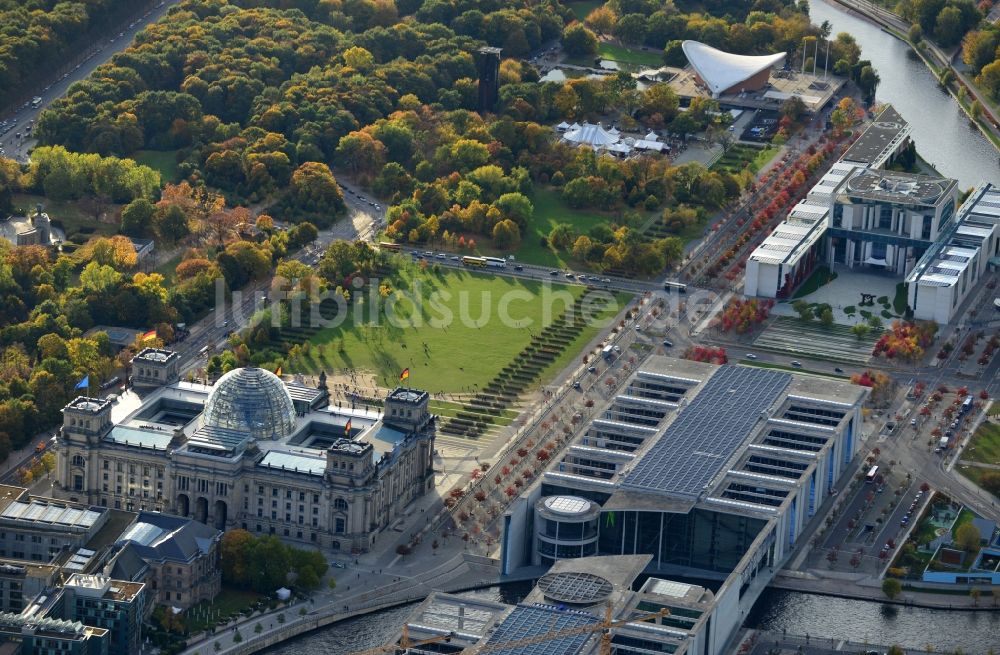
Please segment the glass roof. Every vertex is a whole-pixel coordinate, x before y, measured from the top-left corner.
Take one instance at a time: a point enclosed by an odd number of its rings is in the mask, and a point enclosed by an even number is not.
[[[268,371],[258,368],[240,368],[227,373],[216,383],[206,403],[203,420],[205,426],[244,431],[256,440],[279,439],[291,434],[295,425],[295,412],[292,400],[283,382],[276,376]]]

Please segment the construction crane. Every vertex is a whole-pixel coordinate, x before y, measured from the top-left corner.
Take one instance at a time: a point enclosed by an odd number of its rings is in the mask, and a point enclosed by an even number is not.
[[[402,631],[402,635],[398,643],[388,646],[383,646],[353,653],[350,655],[383,655],[387,653],[395,653],[400,650],[405,654],[409,648],[450,641],[452,634],[440,635],[417,641],[413,641],[409,638],[408,625],[404,623]]]
[[[469,646],[455,655],[478,655],[517,648],[562,638],[602,631],[599,655],[612,655],[611,629],[633,623],[658,619],[670,615],[670,610],[665,608],[641,617],[612,621],[611,616],[611,605],[607,604],[604,619],[598,623],[555,631],[551,631],[531,637],[510,641]],[[373,648],[368,650],[356,652],[350,655],[381,655],[402,650],[405,655],[407,648],[450,641],[451,635],[442,635],[416,642],[409,641],[407,626],[404,624],[403,635],[398,644]]]
[[[456,655],[478,655],[522,647],[566,637],[602,631],[601,637],[599,655],[612,655],[611,629],[624,626],[630,623],[652,620],[667,616],[671,613],[667,608],[640,617],[613,621],[611,617],[611,603],[606,606],[604,619],[600,623],[553,631],[527,638],[503,642],[474,645],[463,650]]]

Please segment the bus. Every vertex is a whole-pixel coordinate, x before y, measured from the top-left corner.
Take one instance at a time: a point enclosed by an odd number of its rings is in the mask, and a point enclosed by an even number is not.
[[[400,244],[384,241],[382,241],[377,245],[380,250],[397,252],[401,250]]]
[[[507,265],[507,260],[502,258],[492,257],[483,257],[482,259],[485,261],[487,266],[501,268],[505,268]]]
[[[875,465],[868,472],[866,476],[866,483],[874,483],[879,471],[879,466]]]
[[[965,413],[972,409],[973,399],[971,395],[966,397],[961,406],[961,413]]]
[[[686,293],[686,285],[682,283],[669,281],[664,281],[663,286],[664,290],[669,291],[675,291],[682,294]]]
[[[487,262],[486,258],[482,257],[468,256],[462,256],[462,264],[465,266],[476,267],[481,268],[487,266]]]

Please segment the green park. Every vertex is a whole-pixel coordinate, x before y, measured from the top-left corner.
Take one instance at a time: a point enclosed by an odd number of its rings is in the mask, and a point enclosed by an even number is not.
[[[584,287],[554,284],[466,271],[408,266],[397,274],[390,297],[378,300],[384,306],[372,313],[370,302],[352,302],[339,325],[318,329],[307,327],[282,329],[281,338],[289,349],[288,363],[291,371],[313,374],[350,369],[370,370],[384,387],[393,385],[401,371],[409,367],[411,384],[436,392],[459,393],[482,389],[520,357],[539,359],[541,366],[531,368],[538,373],[524,385],[526,389],[542,384],[567,365],[628,302],[629,295],[604,293],[591,306],[592,322],[583,316],[589,298]],[[544,339],[547,347],[536,353],[531,346]]]

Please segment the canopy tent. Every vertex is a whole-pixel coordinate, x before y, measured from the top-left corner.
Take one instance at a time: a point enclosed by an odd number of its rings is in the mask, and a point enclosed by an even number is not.
[[[585,123],[575,129],[571,129],[563,135],[566,140],[579,145],[588,145],[595,148],[601,148],[618,142],[619,138],[618,134],[612,134],[599,125]]]

